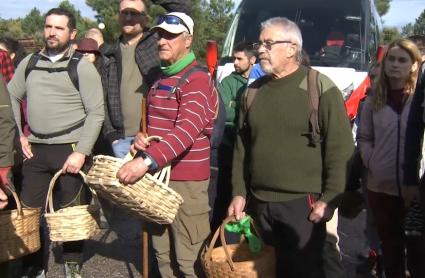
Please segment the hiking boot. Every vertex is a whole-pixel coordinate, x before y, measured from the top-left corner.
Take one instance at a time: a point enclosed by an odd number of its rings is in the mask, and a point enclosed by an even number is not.
[[[80,272],[81,270],[80,265],[76,262],[65,262],[64,267],[65,277],[68,278],[80,278],[82,277]]]

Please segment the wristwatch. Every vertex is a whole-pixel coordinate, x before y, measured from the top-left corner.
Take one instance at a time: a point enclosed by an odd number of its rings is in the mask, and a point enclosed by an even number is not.
[[[145,156],[145,158],[143,160],[145,165],[149,168],[150,168],[152,164],[152,160],[149,156]]]

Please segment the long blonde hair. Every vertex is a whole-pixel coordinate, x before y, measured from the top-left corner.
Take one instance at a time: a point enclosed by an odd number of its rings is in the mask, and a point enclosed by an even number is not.
[[[421,63],[421,57],[419,49],[417,47],[411,40],[402,38],[395,40],[388,45],[384,58],[383,58],[377,82],[375,83],[374,94],[374,106],[375,110],[379,110],[384,107],[387,101],[387,92],[389,85],[389,80],[385,72],[385,66],[387,57],[390,50],[395,47],[398,47],[406,51],[409,55],[411,59],[413,64],[417,63],[416,71],[411,71],[408,79],[405,84],[404,89],[409,95],[414,93],[419,70]]]

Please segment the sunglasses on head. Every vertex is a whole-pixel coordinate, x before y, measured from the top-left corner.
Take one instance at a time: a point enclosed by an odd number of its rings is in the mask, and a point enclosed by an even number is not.
[[[190,29],[182,19],[176,16],[172,15],[161,15],[163,16],[159,16],[157,21],[157,25],[161,24],[164,22],[171,25],[183,25],[188,31],[190,34]]]

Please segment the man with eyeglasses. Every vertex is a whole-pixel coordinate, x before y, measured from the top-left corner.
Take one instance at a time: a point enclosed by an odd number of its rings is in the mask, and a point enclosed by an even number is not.
[[[111,144],[115,156],[122,158],[129,152],[131,143],[139,128],[141,116],[141,102],[142,96],[152,84],[160,72],[160,62],[158,56],[156,41],[156,36],[146,28],[148,17],[146,10],[146,6],[144,0],[121,0],[119,7],[119,22],[121,29],[121,37],[104,55],[111,59],[110,69],[107,74],[108,83],[103,85],[106,87],[106,109],[107,113],[103,129],[103,133]],[[157,0],[152,2],[155,4],[159,4],[168,11],[190,11],[190,0],[179,1],[175,0]]]
[[[154,172],[168,164],[172,167],[169,187],[173,189],[183,197],[184,201],[179,210],[173,223],[169,225],[161,225],[148,222],[147,227],[152,238],[152,243],[158,263],[159,270],[162,277],[202,277],[202,269],[200,265],[199,255],[203,244],[210,232],[208,194],[208,189],[210,173],[210,147],[214,121],[218,106],[218,93],[211,78],[207,72],[197,69],[198,65],[192,49],[194,23],[190,17],[183,13],[173,12],[159,18],[158,23],[153,29],[158,35],[159,57],[161,61],[161,75],[149,91],[147,99],[147,130],[149,135],[156,135],[162,137],[160,141],[146,144],[144,134],[138,132],[133,145],[139,152],[133,160],[123,165],[116,175],[122,183],[133,183],[143,176],[146,172]]]
[[[238,220],[245,215],[246,197],[250,197],[247,209],[259,226],[265,242],[275,247],[277,272],[276,277],[294,278],[303,277],[329,277],[325,272],[323,249],[326,233],[326,222],[332,214],[331,204],[344,189],[347,164],[353,151],[353,141],[350,127],[341,93],[330,79],[319,73],[316,80],[320,94],[318,112],[318,121],[320,128],[320,140],[312,142],[312,128],[310,115],[312,111],[310,95],[307,86],[309,69],[301,64],[302,39],[300,30],[296,24],[286,18],[276,17],[265,21],[261,25],[260,41],[254,45],[257,50],[261,67],[266,75],[251,84],[249,88],[258,88],[255,97],[248,108],[242,103],[239,118],[239,131],[236,139],[232,171],[233,199],[228,210],[228,215],[235,215]]]

